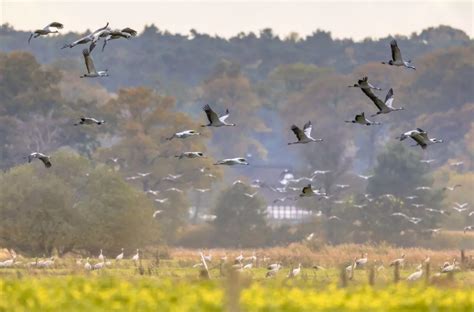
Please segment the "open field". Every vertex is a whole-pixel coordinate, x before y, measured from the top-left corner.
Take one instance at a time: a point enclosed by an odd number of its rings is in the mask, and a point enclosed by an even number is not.
[[[204,252],[212,255],[212,260],[208,262],[210,279],[204,278],[200,268],[192,266],[199,262],[198,250],[172,249],[158,259],[152,258],[153,251],[145,251],[140,261],[136,263],[128,258],[120,261],[111,260],[105,268],[98,270],[85,270],[83,258],[79,264],[77,255],[56,259],[50,268],[36,268],[28,263],[37,260],[18,257],[18,264],[8,268],[0,268],[0,311],[177,311],[338,311],[342,310],[351,311],[473,311],[474,307],[474,273],[469,252],[466,252],[465,262],[454,275],[438,274],[440,265],[447,260],[460,259],[459,251],[454,250],[438,251],[419,249],[400,249],[362,245],[325,246],[320,252],[311,252],[305,245],[291,245],[287,248],[272,248],[256,250],[257,259],[253,268],[239,272],[232,268],[230,263],[225,264],[219,259],[226,254],[229,262],[240,254],[240,250],[213,250]],[[347,273],[343,279],[341,272],[353,256],[357,256],[361,252],[367,252],[370,260],[366,268],[355,270],[352,277]],[[406,281],[407,276],[415,271],[417,266],[426,256],[430,256],[430,278],[426,279],[426,275],[414,282]],[[394,283],[394,269],[387,264],[402,253],[407,254],[406,263],[400,270],[398,283]],[[274,278],[266,278],[266,265],[282,261],[283,267]],[[299,259],[302,264],[301,273],[294,278],[286,278]],[[253,250],[242,250],[244,257],[252,256]],[[92,265],[100,262],[97,258],[88,260]],[[315,263],[325,268],[317,270],[312,267]],[[263,256],[270,259],[263,262]]]

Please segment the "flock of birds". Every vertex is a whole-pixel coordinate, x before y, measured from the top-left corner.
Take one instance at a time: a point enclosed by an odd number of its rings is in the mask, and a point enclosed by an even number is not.
[[[104,27],[100,28],[85,36],[71,43],[65,44],[62,48],[72,48],[78,45],[89,44],[89,47],[83,50],[83,55],[87,71],[81,78],[92,78],[109,76],[108,70],[96,71],[91,54],[98,42],[103,39],[102,52],[108,41],[122,38],[129,39],[136,36],[137,32],[130,28],[112,30],[107,23]],[[318,175],[330,173],[326,170],[316,170],[311,177],[303,177],[296,179],[292,173],[284,172],[280,181],[281,187],[268,187],[273,191],[279,193],[285,193],[289,190],[299,190],[299,195],[293,198],[289,196],[276,199],[274,203],[305,197],[318,197],[322,199],[329,199],[333,196],[313,188],[312,183]],[[381,91],[382,89],[373,85],[368,81],[368,77],[362,77],[350,88],[359,88],[365,94],[376,107],[378,111],[370,116],[372,117],[382,114],[387,114],[405,109],[401,107],[394,107],[394,89],[389,89],[384,100],[378,97],[373,91]],[[443,139],[430,138],[425,130],[417,128],[405,132],[396,138],[402,141],[410,137],[418,146],[424,149],[433,144],[442,143]],[[203,110],[209,122],[201,126],[203,127],[219,128],[224,127],[235,127],[236,124],[227,122],[230,115],[228,108],[223,114],[219,115],[208,105],[204,105]],[[314,138],[312,134],[312,124],[309,120],[302,129],[295,125],[290,126],[297,140],[288,144],[288,145],[324,142],[322,138]],[[387,62],[382,62],[382,64],[416,70],[410,61],[404,60],[396,40],[391,40],[390,45],[392,58]],[[44,28],[33,31],[28,40],[28,44],[34,38],[54,33],[63,28],[63,24],[54,21]],[[240,165],[249,166],[249,162],[244,157],[236,157],[217,161],[214,165],[236,166]],[[185,139],[202,134],[192,128],[174,133],[166,140]],[[369,126],[382,124],[380,122],[370,121],[363,111],[352,119],[345,122]],[[51,157],[39,152],[34,152],[27,156],[28,162],[38,159],[48,168],[52,167]],[[90,117],[81,117],[75,126],[102,126],[106,121]],[[184,151],[175,157],[179,159],[191,159],[207,157],[200,151]],[[403,213],[397,212],[391,215],[397,218],[401,218],[413,224],[417,224],[423,220],[421,218],[411,217]],[[424,207],[426,213],[448,215],[447,211]],[[461,213],[467,210],[467,203],[455,205],[454,210]],[[257,188],[268,186],[264,182],[257,180],[252,182],[251,186]],[[127,180],[136,180],[147,176],[151,173],[138,173],[137,176],[128,177]],[[182,176],[169,174],[165,179],[175,181]],[[336,184],[337,191],[341,191],[351,186],[350,185]],[[167,202],[169,198],[156,198],[155,202],[161,204]],[[444,187],[444,191],[453,191],[461,185],[456,185],[451,187]],[[297,187],[291,186],[303,181],[310,182],[303,186]],[[412,207],[423,208],[423,204],[411,202]],[[421,186],[414,191],[421,192],[430,188]],[[419,197],[415,194],[405,198],[412,201]],[[368,180],[373,176],[358,175],[361,179]],[[364,195],[367,201],[374,200],[369,193]],[[362,209],[367,203],[360,203],[353,206]],[[337,216],[328,216],[329,220],[342,220]],[[474,226],[465,226],[464,231],[474,230]],[[147,192],[153,195],[157,195],[159,191],[148,190]],[[195,189],[203,194],[211,189]],[[171,188],[166,191],[183,192],[176,188]],[[162,211],[158,210],[152,215],[156,218]],[[435,160],[422,160],[426,165]],[[430,229],[431,233],[436,233],[441,229]],[[381,196],[389,198],[394,195],[386,194]],[[248,197],[253,197],[255,194],[244,194]],[[119,159],[115,158],[112,162],[117,163]],[[334,203],[344,203],[335,199]],[[468,214],[474,216],[474,210]],[[234,184],[242,182],[235,181]],[[204,172],[205,168],[200,171]]]

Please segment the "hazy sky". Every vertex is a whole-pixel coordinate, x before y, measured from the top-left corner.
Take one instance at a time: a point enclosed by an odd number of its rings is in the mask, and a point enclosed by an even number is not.
[[[151,1],[116,1],[108,0],[96,1],[86,0],[60,1],[40,0],[0,0],[0,20],[2,24],[7,22],[17,29],[26,30],[41,28],[52,21],[62,22],[65,26],[65,30],[83,31],[102,27],[108,20],[113,28],[131,27],[141,31],[145,25],[153,23],[162,30],[187,34],[192,27],[202,33],[217,34],[224,37],[230,37],[242,31],[247,32],[252,31],[256,32],[269,26],[278,34],[284,36],[293,31],[298,32],[302,36],[310,34],[318,28],[329,31],[337,38],[352,38],[359,40],[368,37],[376,38],[394,34],[409,35],[430,26],[447,25],[464,30],[472,39],[473,33],[473,1],[355,1],[351,0],[343,1],[245,1],[241,0],[227,1]]]

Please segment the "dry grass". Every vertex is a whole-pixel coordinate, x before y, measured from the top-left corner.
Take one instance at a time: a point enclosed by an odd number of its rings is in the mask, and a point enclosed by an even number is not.
[[[333,246],[327,245],[322,247],[317,251],[313,251],[305,244],[296,243],[283,247],[277,247],[261,249],[255,249],[257,256],[261,258],[264,256],[270,258],[272,262],[280,261],[286,264],[293,264],[302,263],[305,267],[316,264],[329,267],[339,266],[348,263],[355,257],[360,257],[363,253],[367,253],[369,260],[376,260],[386,265],[403,254],[406,254],[406,261],[408,265],[417,265],[421,262],[428,256],[431,258],[431,263],[435,266],[440,265],[446,261],[452,261],[455,257],[459,262],[460,258],[460,250],[453,249],[447,250],[435,250],[420,248],[400,248],[387,245],[369,245],[347,244]],[[187,262],[196,262],[200,250],[192,249],[175,248],[170,250],[171,259]],[[213,249],[205,251],[206,255],[209,251],[216,260],[226,253],[229,259],[233,259],[240,254],[240,249]],[[244,257],[248,257],[252,255],[253,249],[242,249]],[[468,258],[473,256],[473,252],[467,249],[466,254]]]

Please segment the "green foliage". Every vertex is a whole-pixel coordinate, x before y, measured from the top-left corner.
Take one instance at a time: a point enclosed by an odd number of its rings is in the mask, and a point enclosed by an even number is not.
[[[0,241],[3,246],[17,249],[22,252],[35,255],[41,254],[50,255],[56,248],[61,254],[70,251],[74,248],[83,248],[89,250],[96,250],[105,246],[113,250],[118,250],[122,247],[131,249],[149,244],[157,239],[157,224],[151,217],[154,208],[148,198],[123,181],[120,176],[101,166],[94,168],[88,160],[68,151],[60,151],[52,155],[53,168],[45,169],[43,164],[37,161],[27,165],[18,166],[0,176]]]
[[[254,189],[243,183],[238,183],[223,191],[216,204],[215,213],[217,217],[214,223],[217,232],[216,239],[220,245],[239,247],[250,247],[261,246],[266,240],[269,233],[269,229],[266,224],[266,209],[265,204],[261,198],[256,195],[252,198],[245,195],[254,193]]]

